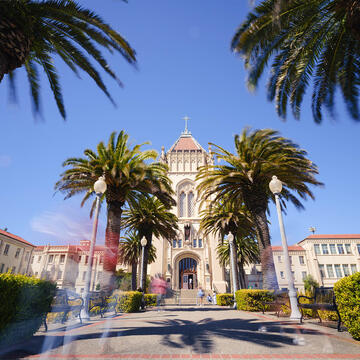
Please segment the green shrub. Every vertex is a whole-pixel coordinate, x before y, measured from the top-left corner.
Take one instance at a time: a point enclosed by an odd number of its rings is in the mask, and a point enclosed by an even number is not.
[[[223,294],[218,294],[216,295],[216,299],[217,305],[222,306],[232,306],[234,302],[234,299],[233,294],[225,293]]]
[[[263,302],[269,302],[273,301],[273,296],[271,291],[267,290],[243,289],[240,290],[236,291],[235,297],[236,295],[237,308],[238,310],[253,311],[263,311]]]
[[[135,312],[139,311],[141,304],[142,297],[142,293],[140,292],[134,291],[130,291],[122,294],[119,298],[117,306],[117,311],[120,312],[130,313],[131,312]]]
[[[56,288],[56,284],[46,281],[23,275],[16,275],[9,273],[4,274],[0,274],[0,345],[7,345],[31,337],[39,328],[46,314],[50,309]]]
[[[145,294],[144,297],[145,302],[145,306],[149,307],[150,306],[156,306],[157,304],[157,294]]]
[[[342,320],[347,329],[354,339],[360,340],[360,271],[354,274],[341,279],[334,285],[334,289],[339,312]]]

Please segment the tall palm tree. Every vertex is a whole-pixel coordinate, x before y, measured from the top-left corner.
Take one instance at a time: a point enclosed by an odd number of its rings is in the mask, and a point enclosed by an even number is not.
[[[103,286],[111,288],[116,267],[121,225],[121,217],[124,205],[128,201],[132,201],[140,194],[153,194],[169,207],[175,203],[171,195],[172,191],[169,179],[166,174],[167,169],[166,165],[158,163],[148,164],[148,161],[157,157],[157,152],[153,150],[140,151],[143,144],[130,148],[128,144],[128,135],[122,130],[117,137],[114,131],[110,136],[107,146],[102,142],[97,145],[97,152],[88,149],[84,151],[84,158],[69,158],[62,165],[69,168],[63,172],[60,179],[54,188],[66,194],[65,199],[81,193],[85,194],[82,201],[81,206],[94,195],[93,186],[98,177],[104,174],[107,188],[103,198],[107,204],[107,221],[105,239],[106,251],[104,261],[104,273]],[[95,200],[92,209],[94,209]]]
[[[62,94],[58,78],[58,73],[53,63],[54,54],[60,57],[69,68],[79,77],[78,71],[82,70],[90,76],[101,90],[113,101],[99,73],[90,60],[94,60],[104,72],[114,79],[121,85],[120,81],[103,56],[98,47],[119,53],[131,64],[136,63],[135,52],[124,38],[107,24],[95,13],[81,6],[75,0],[1,0],[0,5],[0,83],[5,74],[9,74],[9,80],[14,90],[14,69],[24,66],[28,76],[35,113],[40,110],[39,91],[40,86],[38,64],[42,69],[48,80],[58,108],[63,118],[66,116]]]
[[[152,245],[152,240],[153,236],[166,239],[170,242],[176,235],[176,231],[178,228],[178,218],[172,213],[171,213],[168,206],[158,199],[152,196],[141,194],[133,201],[129,202],[129,209],[124,211],[123,218],[124,226],[136,231],[140,238],[145,237],[147,241],[144,251],[144,259],[142,271],[144,275],[141,281],[141,288],[146,289],[146,281],[147,267],[149,255],[149,250]]]
[[[238,235],[234,240],[236,244],[237,251],[236,255],[240,284],[240,288],[246,288],[246,276],[244,268],[245,265],[253,264],[259,261],[259,249],[257,244],[255,240],[252,236],[243,237]],[[217,253],[220,264],[224,266],[229,265],[230,261],[230,251],[228,239],[224,239],[224,241],[218,244],[216,248]]]
[[[120,241],[118,254],[120,263],[126,265],[130,265],[132,272],[132,290],[137,290],[137,267],[139,263],[139,259],[141,255],[142,248],[141,243],[141,239],[135,231],[129,231]],[[148,264],[153,263],[156,259],[156,248],[152,245],[149,249]]]
[[[209,206],[202,211],[201,212],[201,217],[200,228],[204,233],[206,235],[211,234],[219,234],[221,241],[219,245],[223,251],[224,250],[223,245],[225,240],[225,236],[230,233],[234,236],[234,240],[233,244],[234,248],[234,254],[237,254],[237,262],[238,266],[234,269],[237,284],[237,288],[245,288],[245,277],[243,267],[245,263],[242,255],[247,249],[240,249],[239,246],[246,248],[247,247],[245,238],[249,240],[252,246],[255,236],[255,231],[254,224],[247,209],[243,206],[238,206],[238,203],[230,202],[226,197],[213,206]],[[226,239],[226,245],[229,251],[230,244]],[[224,266],[225,262],[220,259],[220,263]]]
[[[277,289],[278,287],[271,247],[271,243],[267,217],[266,213],[269,211],[269,201],[275,201],[274,197],[269,188],[269,184],[274,174],[283,182],[284,186],[281,196],[282,206],[286,208],[286,201],[290,201],[299,209],[304,207],[299,199],[315,198],[307,184],[322,185],[315,177],[318,173],[318,167],[306,157],[308,153],[290,140],[282,137],[274,130],[266,129],[251,131],[246,128],[241,135],[235,135],[235,155],[219,146],[215,145],[215,155],[227,164],[209,165],[201,168],[197,177],[199,181],[198,190],[203,195],[205,200],[210,198],[215,202],[225,198],[229,201],[239,203],[243,202],[250,212],[256,229],[263,275],[263,288],[268,289]]]
[[[360,115],[358,106],[360,85],[360,72],[359,68],[360,54],[360,1],[354,0],[263,0],[247,17],[237,30],[231,45],[233,50],[241,55],[245,60],[245,65],[249,72],[248,83],[249,88],[256,88],[259,79],[270,61],[271,72],[267,88],[268,97],[271,101],[275,99],[277,112],[282,118],[286,118],[288,102],[296,119],[300,117],[300,108],[306,91],[309,86],[313,87],[312,98],[312,109],[314,120],[319,123],[323,118],[323,105],[332,113],[334,108],[334,98],[337,87],[341,91],[351,117],[356,120],[360,120]]]

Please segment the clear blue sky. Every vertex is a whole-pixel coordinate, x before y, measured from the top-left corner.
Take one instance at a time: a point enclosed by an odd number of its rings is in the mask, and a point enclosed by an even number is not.
[[[230,42],[236,28],[244,19],[250,8],[247,0],[185,0],[181,1],[161,0],[129,0],[128,4],[118,0],[84,0],[80,2],[97,12],[126,38],[137,51],[138,69],[131,68],[120,56],[107,56],[125,85],[124,89],[118,88],[114,82],[104,77],[118,105],[115,109],[105,96],[85,75],[79,81],[58,59],[56,61],[61,77],[68,117],[65,123],[59,115],[46,82],[42,81],[43,119],[33,119],[28,92],[28,84],[22,71],[18,71],[18,106],[7,102],[7,85],[4,80],[0,85],[1,132],[0,151],[0,228],[8,227],[9,231],[35,244],[62,244],[77,242],[89,233],[91,222],[88,217],[90,203],[80,210],[80,197],[64,201],[61,194],[54,194],[53,187],[63,169],[61,164],[67,157],[80,156],[85,148],[94,148],[100,140],[106,141],[111,132],[123,129],[129,134],[134,144],[151,140],[151,147],[160,151],[162,144],[168,150],[185,126],[182,117],[186,114],[191,117],[189,127],[196,139],[207,149],[207,142],[213,142],[233,151],[233,136],[247,126],[258,128],[271,127],[300,144],[319,167],[320,173],[319,179],[325,183],[325,187],[313,189],[317,200],[305,202],[306,210],[300,212],[290,206],[285,221],[289,244],[299,241],[309,234],[308,227],[315,226],[318,233],[359,233],[359,150],[358,142],[359,124],[352,122],[347,115],[339,98],[338,105],[338,122],[326,118],[321,126],[313,123],[307,98],[303,107],[302,120],[298,122],[290,117],[284,124],[276,115],[273,104],[267,101],[264,89],[265,78],[256,94],[250,94],[245,85],[246,75],[242,60],[231,53]],[[276,214],[272,205],[271,232],[274,245],[280,243]],[[102,226],[99,242],[103,241],[104,214],[101,214]]]

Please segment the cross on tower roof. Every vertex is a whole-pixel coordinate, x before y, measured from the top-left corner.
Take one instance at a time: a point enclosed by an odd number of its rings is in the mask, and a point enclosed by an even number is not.
[[[185,129],[183,133],[184,134],[190,134],[192,133],[188,131],[188,120],[190,120],[190,119],[187,115],[182,118],[185,122]]]

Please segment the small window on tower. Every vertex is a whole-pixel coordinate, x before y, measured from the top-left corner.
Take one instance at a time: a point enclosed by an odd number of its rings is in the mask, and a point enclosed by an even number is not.
[[[173,248],[176,248],[177,244],[177,240],[175,238],[173,241]]]

